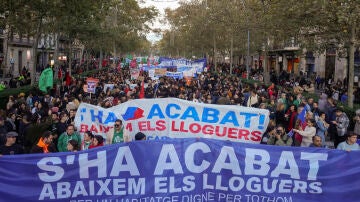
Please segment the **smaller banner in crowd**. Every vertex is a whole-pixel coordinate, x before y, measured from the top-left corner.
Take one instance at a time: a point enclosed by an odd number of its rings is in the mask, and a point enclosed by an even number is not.
[[[132,68],[131,70],[130,68],[130,73],[132,81],[133,79],[137,79],[139,77],[140,73],[140,69],[136,68]]]
[[[263,134],[267,127],[269,120],[269,112],[268,110],[231,105],[217,105],[200,103],[173,98],[164,98],[160,99],[142,99],[132,100],[110,108],[105,109],[98,106],[82,103],[79,107],[75,119],[75,125],[81,133],[89,130],[97,134],[105,135],[113,125],[116,119],[123,120],[126,132],[134,138],[135,134],[140,131],[147,135],[148,139],[184,138],[195,137],[211,138],[252,143],[259,143]]]
[[[99,81],[99,79],[89,77],[89,78],[86,79],[87,84],[86,91],[88,93],[96,94],[95,93],[96,89],[96,85]]]
[[[108,89],[113,90],[113,89],[115,85],[116,84],[104,84],[104,89],[103,90],[105,94],[108,90]]]
[[[155,68],[154,75],[155,76],[162,77],[160,76],[165,76],[166,75],[167,69],[165,68]]]
[[[78,152],[66,152],[43,154],[1,156],[0,161],[0,201],[22,201],[33,202],[37,201],[100,202],[108,201],[129,202],[167,202],[171,201],[186,202],[204,201],[209,202],[251,202],[255,201],[294,202],[317,202],[321,201],[342,202],[359,201],[360,196],[358,176],[360,175],[360,165],[359,152],[350,152],[317,148],[301,148],[248,144],[225,141],[191,138],[193,139],[178,139],[159,141],[139,141],[123,144],[116,144]]]

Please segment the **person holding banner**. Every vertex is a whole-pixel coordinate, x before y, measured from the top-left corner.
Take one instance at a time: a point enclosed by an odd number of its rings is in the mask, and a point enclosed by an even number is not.
[[[347,136],[347,137],[346,141],[341,142],[337,147],[337,149],[341,150],[350,151],[360,150],[360,147],[358,143],[357,142],[357,134],[353,132],[349,132]]]
[[[68,151],[68,150],[67,146],[69,141],[73,139],[77,141],[79,146],[80,144],[81,146],[81,138],[78,132],[75,131],[75,129],[74,125],[70,125],[72,124],[68,125],[66,131],[60,135],[59,139],[58,140],[58,150],[59,152],[63,152]]]
[[[128,136],[124,135],[124,127],[122,121],[119,119],[118,118],[115,122],[114,127],[110,129],[109,130],[106,135],[106,143],[107,145],[112,144],[127,142],[129,141],[129,140]]]

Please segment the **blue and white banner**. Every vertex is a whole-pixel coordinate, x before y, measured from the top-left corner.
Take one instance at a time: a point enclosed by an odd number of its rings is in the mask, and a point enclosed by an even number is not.
[[[355,152],[310,148],[300,148],[247,144],[225,141],[192,138],[157,141],[140,141],[101,147],[94,149],[74,153],[68,152],[59,153],[4,156],[0,157],[0,202],[24,201],[29,202],[41,201],[94,202],[110,201],[115,202],[166,202],[170,201],[187,202],[201,201],[214,202],[241,202],[266,201],[317,202],[321,201],[342,202],[359,201],[360,195],[359,181],[357,177],[360,173],[360,152]]]
[[[161,99],[138,99],[129,101],[107,109],[98,106],[82,103],[78,108],[75,119],[75,125],[79,132],[91,131],[96,134],[105,135],[113,126],[116,119],[121,119],[124,123],[126,133],[134,139],[135,134],[140,131],[147,135],[147,139],[185,138],[194,137],[198,137],[245,142],[250,143],[260,143],[262,135],[266,130],[269,120],[269,110],[230,105],[223,105],[207,104],[189,101],[173,98],[163,98]]]

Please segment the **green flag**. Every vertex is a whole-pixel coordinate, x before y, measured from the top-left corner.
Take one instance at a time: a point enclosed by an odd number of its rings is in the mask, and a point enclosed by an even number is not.
[[[46,68],[41,74],[39,81],[39,89],[44,92],[47,92],[47,88],[49,87],[52,88],[53,86],[53,70],[50,68]]]

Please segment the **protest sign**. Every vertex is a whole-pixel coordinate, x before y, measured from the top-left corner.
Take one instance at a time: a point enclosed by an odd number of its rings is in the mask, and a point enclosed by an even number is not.
[[[115,85],[115,84],[104,84],[104,87],[103,92],[106,93],[109,88],[111,90],[109,91],[113,90],[113,89]]]
[[[87,83],[87,87],[86,89],[88,93],[90,93],[95,94],[96,86],[96,85],[99,81],[99,79],[89,77],[89,78],[86,79]]]
[[[137,79],[139,77],[140,73],[140,69],[137,68],[134,68],[130,69],[131,80],[132,79]]]
[[[25,201],[29,202],[40,201],[109,201],[128,202],[157,201],[161,202],[174,201],[240,202],[267,201],[298,202],[307,201],[311,202],[328,201],[358,201],[360,195],[357,177],[360,174],[358,152],[351,152],[313,148],[299,148],[251,144],[205,139],[194,139],[178,139],[159,141],[140,141],[123,144],[116,144],[74,153],[68,152],[45,154],[39,154],[4,156],[0,157],[0,185],[0,201]]]
[[[75,126],[82,132],[89,130],[97,134],[101,134],[105,133],[112,127],[116,119],[120,119],[124,121],[125,128],[134,139],[135,134],[140,131],[147,135],[148,139],[182,138],[195,137],[200,137],[254,143],[259,143],[269,121],[269,111],[262,109],[244,107],[232,105],[218,105],[199,103],[173,98],[163,98],[161,99],[142,99],[132,100],[107,109],[92,105],[83,103],[79,107],[75,119]]]
[[[165,68],[155,68],[154,75],[155,76],[162,77],[160,76],[165,76],[166,75],[167,69]]]

